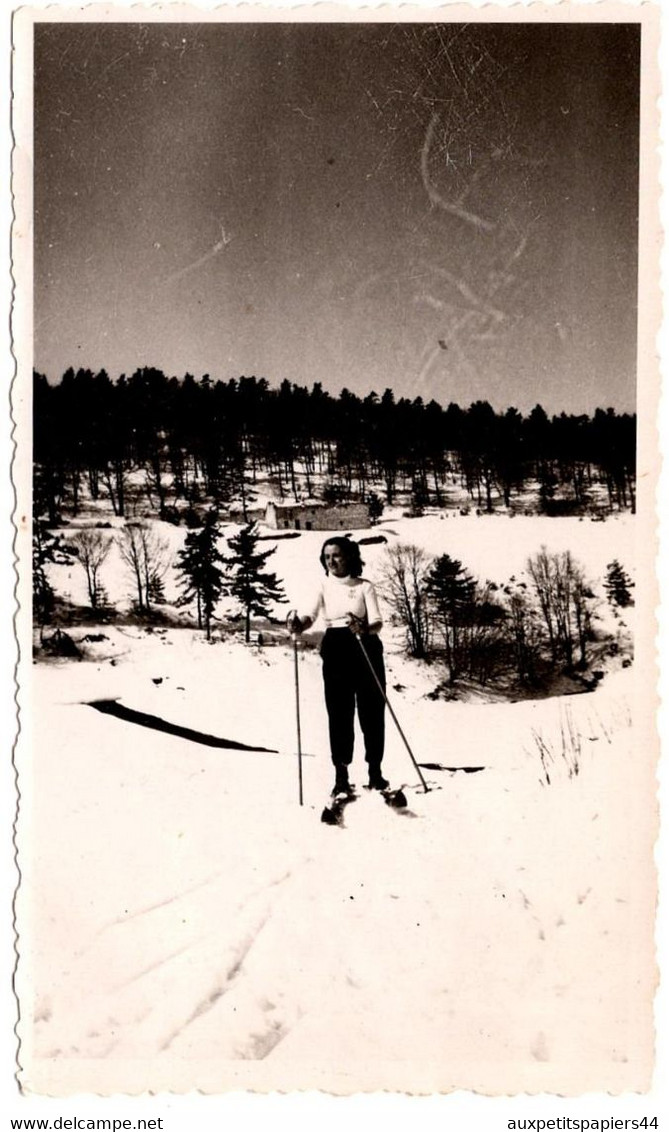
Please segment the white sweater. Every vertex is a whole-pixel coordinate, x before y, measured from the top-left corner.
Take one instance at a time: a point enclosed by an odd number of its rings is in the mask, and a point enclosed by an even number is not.
[[[357,618],[366,618],[368,624],[381,623],[382,619],[374,586],[367,579],[350,577],[338,578],[328,574],[313,596],[310,604],[306,604],[299,612],[300,617],[308,616],[313,623],[321,615],[327,628],[335,628],[348,627],[350,614]]]

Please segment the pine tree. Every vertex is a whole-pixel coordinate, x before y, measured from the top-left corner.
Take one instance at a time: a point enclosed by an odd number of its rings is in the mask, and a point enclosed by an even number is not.
[[[634,584],[617,559],[607,565],[607,574],[604,586],[609,603],[623,608],[630,606],[633,602],[631,590]]]
[[[206,514],[202,528],[190,531],[186,536],[184,546],[177,556],[178,560],[176,570],[183,576],[180,585],[183,592],[179,604],[186,604],[196,598],[197,604],[198,628],[205,627],[207,639],[211,637],[211,621],[216,604],[226,588],[224,574],[220,567],[224,560],[218,549],[218,541],[220,534],[216,510],[211,510]]]
[[[160,605],[165,604],[166,600],[164,589],[163,577],[155,571],[149,575],[147,590],[147,595],[149,600],[152,605]]]
[[[45,624],[49,622],[55,606],[55,593],[45,570],[46,564],[70,564],[71,554],[61,535],[56,535],[50,530],[47,522],[36,515],[33,521],[32,572],[33,612],[41,632]]]
[[[412,483],[411,496],[411,509],[410,513],[412,517],[421,517],[424,515],[425,507],[429,505],[429,493],[423,479],[419,476],[415,476]]]
[[[270,615],[271,610],[270,603],[286,601],[282,586],[274,573],[265,572],[263,568],[269,557],[275,553],[275,548],[263,552],[256,550],[259,537],[254,524],[246,524],[238,534],[228,539],[228,545],[232,553],[224,559],[228,572],[227,592],[237,600],[245,616],[245,641],[250,642],[250,624],[251,614],[266,617]]]
[[[384,508],[383,500],[375,493],[371,492],[368,498],[369,514],[371,523],[374,524],[380,520],[383,514]]]
[[[449,680],[452,684],[458,676],[461,664],[461,630],[468,617],[475,595],[476,583],[459,561],[451,558],[447,555],[442,555],[434,562],[426,579],[426,591],[441,628],[444,640],[446,661],[449,671]]]

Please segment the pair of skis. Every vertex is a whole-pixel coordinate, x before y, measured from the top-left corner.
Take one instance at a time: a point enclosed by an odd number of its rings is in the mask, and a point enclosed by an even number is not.
[[[333,796],[322,810],[321,821],[329,825],[343,825],[344,813],[348,805],[356,800],[360,796],[354,791],[344,791]],[[389,787],[381,790],[374,790],[370,789],[369,793],[375,793],[381,796],[386,804],[393,809],[402,810],[407,808],[408,802],[405,794],[401,787],[394,789]]]

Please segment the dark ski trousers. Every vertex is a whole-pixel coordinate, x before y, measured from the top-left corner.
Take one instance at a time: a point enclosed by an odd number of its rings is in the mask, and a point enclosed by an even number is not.
[[[385,723],[384,715],[385,703],[360,646],[353,633],[347,628],[331,628],[326,631],[321,646],[325,695],[329,724],[329,733],[332,761],[335,766],[349,766],[353,760],[354,740],[354,721],[356,705],[365,746],[365,757],[370,768],[379,769],[383,758]],[[382,642],[376,635],[364,635],[362,642],[381,685],[385,690],[385,676]]]

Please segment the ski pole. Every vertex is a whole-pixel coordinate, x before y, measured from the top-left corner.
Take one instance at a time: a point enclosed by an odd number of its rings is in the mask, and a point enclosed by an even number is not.
[[[296,708],[297,741],[298,757],[299,802],[301,807],[303,804],[303,785],[302,762],[301,728],[300,709],[299,678],[299,670],[297,640],[297,634],[293,634],[294,669]]]
[[[359,634],[354,634],[358,642],[379,690],[390,713],[408,753],[417,772],[425,793],[429,792],[429,788],[414,756],[410,746],[384,688],[374,668],[371,660]]]

